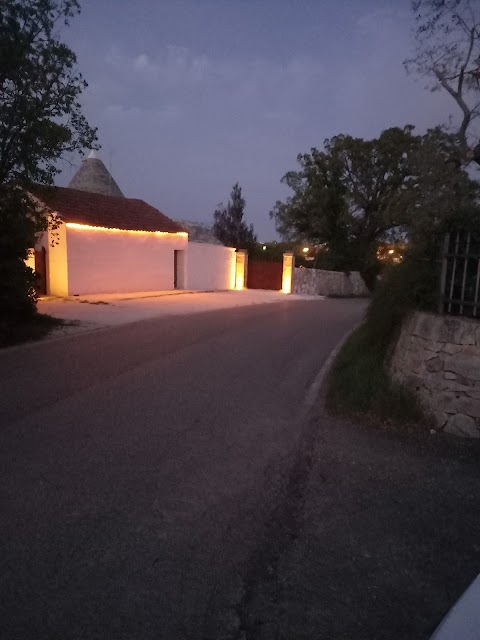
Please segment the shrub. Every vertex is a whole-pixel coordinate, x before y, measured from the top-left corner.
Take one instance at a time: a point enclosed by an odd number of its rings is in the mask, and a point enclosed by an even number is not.
[[[355,331],[340,351],[329,376],[327,394],[327,408],[334,411],[355,416],[359,414],[385,422],[408,423],[422,423],[425,418],[420,404],[409,390],[393,381],[388,370],[388,358],[386,354],[387,343],[383,340],[377,340],[366,323]]]
[[[334,411],[349,414],[362,414],[378,420],[399,423],[429,423],[429,419],[424,413],[420,403],[411,391],[393,380],[389,370],[391,357],[405,317],[415,308],[429,308],[437,303],[438,295],[437,278],[438,264],[431,260],[418,260],[413,251],[401,265],[388,267],[376,290],[368,308],[365,321],[354,333],[342,348],[335,362],[329,377],[327,392],[327,407]]]

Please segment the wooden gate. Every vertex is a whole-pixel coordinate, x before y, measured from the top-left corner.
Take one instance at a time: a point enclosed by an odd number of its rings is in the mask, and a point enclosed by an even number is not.
[[[46,251],[44,247],[40,250],[35,250],[35,265],[36,287],[36,292],[38,296],[47,295],[46,265]]]
[[[273,262],[249,260],[248,263],[247,284],[247,288],[252,289],[261,289],[276,290],[278,291],[282,289],[282,273],[283,267],[281,262]]]

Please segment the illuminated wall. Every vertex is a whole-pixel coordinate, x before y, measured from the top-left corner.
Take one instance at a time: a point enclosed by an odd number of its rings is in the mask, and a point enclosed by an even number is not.
[[[123,293],[174,289],[174,250],[185,250],[188,242],[188,235],[184,233],[174,234],[113,230],[69,224],[61,226],[66,229],[66,236],[68,251],[68,295],[77,295],[100,293]]]
[[[27,258],[25,261],[26,266],[30,268],[34,271],[35,271],[35,250],[30,248],[29,253]]]
[[[234,281],[232,284],[232,273],[235,274],[235,264],[236,258],[235,249],[214,244],[189,242],[186,253],[187,269],[186,289],[195,290],[226,290],[234,288]]]
[[[294,261],[294,253],[283,253],[283,261],[282,284],[282,292],[289,295],[292,291],[292,284]]]
[[[245,250],[238,250],[236,253],[236,263],[235,286],[235,290],[242,290],[246,287],[247,275],[248,255]]]
[[[234,252],[231,257],[230,268],[229,289],[231,290],[235,290],[236,286],[236,271],[237,259],[235,249]]]
[[[69,295],[68,284],[67,240],[67,230],[65,224],[63,224],[53,232],[49,230],[47,236],[47,294],[55,296],[65,296]]]

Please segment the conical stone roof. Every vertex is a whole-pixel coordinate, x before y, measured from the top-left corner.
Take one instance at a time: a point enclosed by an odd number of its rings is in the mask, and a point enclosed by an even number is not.
[[[83,160],[81,166],[73,177],[68,186],[69,188],[104,195],[118,197],[124,197],[124,195],[104,164],[97,156],[93,150],[88,157]]]

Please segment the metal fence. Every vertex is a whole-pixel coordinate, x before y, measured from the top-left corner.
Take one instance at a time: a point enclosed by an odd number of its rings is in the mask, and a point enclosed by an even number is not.
[[[461,232],[447,234],[444,240],[441,280],[441,299],[439,307],[439,312],[455,315],[460,315],[480,319],[479,285],[480,281],[480,230],[479,233]]]

